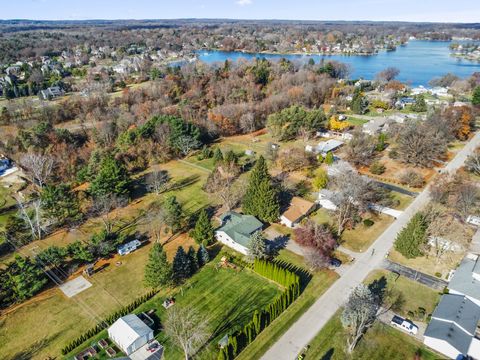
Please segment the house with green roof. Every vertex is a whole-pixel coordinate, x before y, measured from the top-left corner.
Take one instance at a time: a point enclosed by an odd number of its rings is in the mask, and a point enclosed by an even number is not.
[[[263,227],[263,223],[253,216],[251,215],[246,215],[231,211],[230,211],[220,215],[221,225],[215,232],[215,236],[218,241],[226,245],[243,254],[247,255],[249,238],[257,231],[261,231]]]

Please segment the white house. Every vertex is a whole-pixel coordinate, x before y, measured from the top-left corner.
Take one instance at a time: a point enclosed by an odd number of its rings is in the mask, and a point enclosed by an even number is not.
[[[333,203],[331,199],[333,198],[334,194],[335,193],[329,190],[323,189],[319,192],[317,203],[318,202],[323,208],[334,211],[337,209],[337,206]]]
[[[142,321],[137,315],[130,314],[120,318],[108,328],[108,336],[127,356],[138,350],[154,338],[153,330]]]
[[[220,218],[222,225],[215,232],[215,236],[218,241],[245,255],[248,253],[248,244],[251,236],[256,232],[262,230],[263,226],[262,222],[261,222],[252,215],[245,215],[230,211],[223,214]]]
[[[329,152],[330,152],[334,151],[340,147],[345,143],[343,142],[335,139],[331,139],[324,142],[319,142],[318,145],[308,145],[305,147],[305,151],[310,152],[318,153],[324,155],[325,155]]]
[[[309,201],[299,197],[293,197],[291,201],[287,210],[282,214],[280,219],[280,223],[288,227],[293,228],[306,216],[307,216],[315,209],[315,204]]]
[[[432,315],[432,318],[424,334],[424,344],[451,359],[456,359],[461,355],[470,356],[474,359],[480,359],[480,340],[476,338],[477,327],[480,319],[480,307],[476,304],[464,296],[451,294],[447,294],[442,297],[440,302]]]
[[[466,220],[469,224],[477,226],[480,226],[480,217],[472,215],[469,215]]]

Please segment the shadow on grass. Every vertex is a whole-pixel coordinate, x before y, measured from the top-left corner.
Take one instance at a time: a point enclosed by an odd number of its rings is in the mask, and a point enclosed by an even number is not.
[[[321,360],[331,360],[333,356],[335,348],[334,350],[334,348],[330,348],[321,358]]]
[[[59,333],[42,339],[35,342],[28,347],[9,358],[6,360],[30,360],[36,355],[50,343],[58,337],[61,334]],[[49,356],[45,359],[51,359]]]

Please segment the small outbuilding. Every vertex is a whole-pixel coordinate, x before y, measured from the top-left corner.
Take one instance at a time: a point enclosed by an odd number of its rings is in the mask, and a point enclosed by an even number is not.
[[[120,318],[108,328],[108,337],[127,355],[131,354],[142,347],[150,341],[154,339],[154,334],[152,329],[148,326],[135,314],[130,314]]]

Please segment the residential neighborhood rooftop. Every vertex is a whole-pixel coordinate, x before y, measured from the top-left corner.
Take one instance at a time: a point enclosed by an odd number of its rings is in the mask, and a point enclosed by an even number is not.
[[[222,221],[222,226],[216,231],[221,231],[225,232],[228,236],[236,242],[243,246],[247,247],[251,234],[259,229],[263,228],[263,224],[257,219],[254,216],[241,214],[233,211],[230,211],[225,213],[220,216],[220,220]]]

